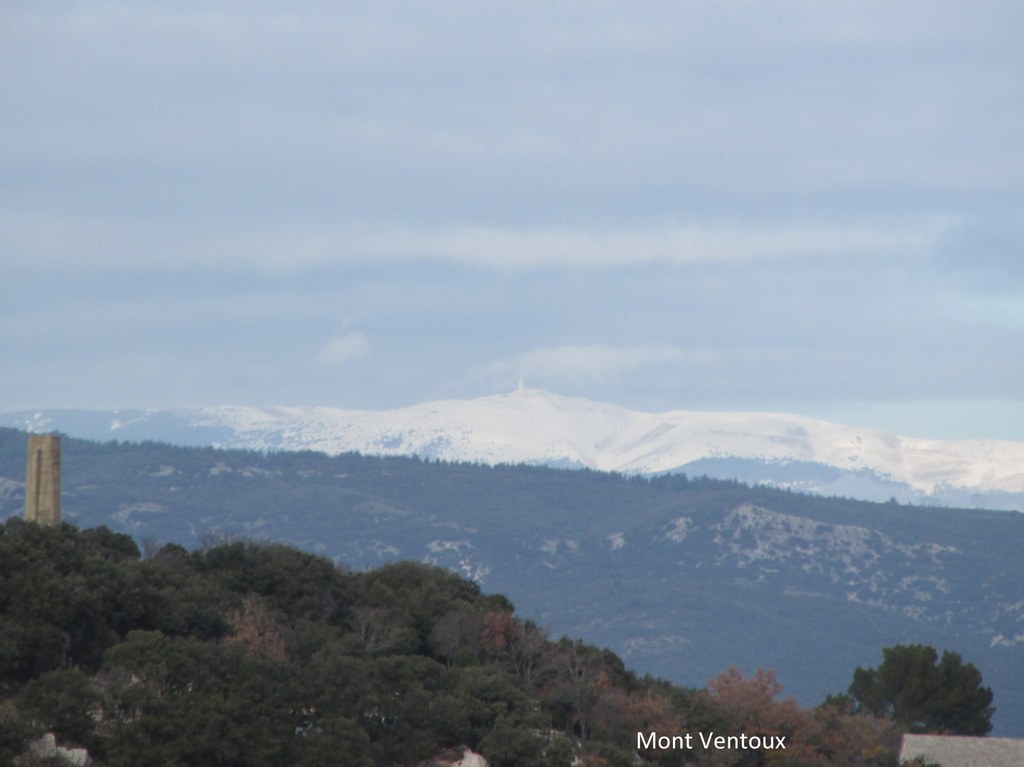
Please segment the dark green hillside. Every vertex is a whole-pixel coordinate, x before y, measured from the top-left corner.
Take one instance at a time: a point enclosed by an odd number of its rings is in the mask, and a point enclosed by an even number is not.
[[[1024,615],[1019,611],[1024,570],[1024,514],[913,507],[817,497],[720,481],[674,476],[645,480],[587,471],[435,464],[412,459],[291,453],[273,455],[149,444],[100,444],[64,439],[64,516],[80,525],[106,525],[131,534],[141,544],[174,542],[191,547],[225,534],[286,542],[357,570],[405,558],[441,565],[508,595],[522,611],[553,630],[610,647],[633,667],[696,688],[728,666],[773,668],[805,705],[846,688],[851,667],[872,664],[884,646],[916,642],[956,650],[976,663],[995,692],[995,734],[1024,736]],[[20,513],[26,435],[0,429],[0,505],[0,516]]]
[[[236,541],[189,551],[170,543],[142,560],[131,538],[102,528],[80,531],[68,524],[46,529],[14,518],[0,528],[0,764],[43,765],[29,753],[28,744],[47,731],[64,747],[85,747],[98,767],[297,767],[336,764],[348,767],[423,766],[462,755],[465,746],[483,754],[494,767],[566,767],[575,760],[586,767],[625,767],[636,763],[637,732],[745,734],[786,741],[785,753],[756,745],[729,750],[639,748],[642,762],[660,765],[805,765],[894,765],[898,731],[888,722],[838,702],[809,712],[780,697],[778,683],[768,671],[745,677],[731,669],[704,690],[686,689],[634,673],[612,652],[569,639],[552,640],[532,622],[518,618],[506,597],[484,594],[476,584],[441,568],[406,561],[359,573],[346,572],[323,559],[280,545]]]

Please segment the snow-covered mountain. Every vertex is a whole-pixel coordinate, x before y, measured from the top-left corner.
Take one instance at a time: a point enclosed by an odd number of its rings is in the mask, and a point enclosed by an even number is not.
[[[469,400],[449,400],[384,411],[358,411],[317,407],[214,407],[143,411],[96,411],[49,410],[0,414],[0,424],[38,432],[55,430],[77,437],[104,440],[153,440],[179,444],[267,450],[311,450],[334,454],[352,451],[377,455],[409,455],[438,460],[484,463],[527,463],[652,475],[679,471],[855,497],[1024,510],[1024,443],[989,440],[938,441],[905,437],[870,429],[850,427],[788,414],[671,411],[648,413],[532,389],[520,389],[515,392]]]

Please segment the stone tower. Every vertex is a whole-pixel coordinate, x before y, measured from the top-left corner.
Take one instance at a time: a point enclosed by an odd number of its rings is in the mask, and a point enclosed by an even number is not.
[[[30,435],[28,445],[25,493],[25,516],[26,520],[49,526],[59,525],[61,520],[60,477],[60,437],[53,435]]]

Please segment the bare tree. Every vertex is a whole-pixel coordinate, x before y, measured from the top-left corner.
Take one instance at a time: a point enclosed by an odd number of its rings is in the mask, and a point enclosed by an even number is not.
[[[243,598],[241,608],[229,611],[226,617],[233,633],[224,640],[229,644],[242,645],[249,653],[281,661],[287,660],[286,643],[278,622],[272,612],[258,596],[252,594]]]

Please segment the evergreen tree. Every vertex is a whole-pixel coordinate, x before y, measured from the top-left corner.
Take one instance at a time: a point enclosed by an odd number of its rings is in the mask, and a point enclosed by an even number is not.
[[[990,688],[982,686],[981,673],[972,663],[964,663],[959,654],[945,650],[940,660],[934,648],[916,644],[885,648],[883,663],[877,668],[855,670],[849,692],[858,707],[877,716],[887,715],[910,732],[985,736],[992,728],[991,722],[993,693]]]

